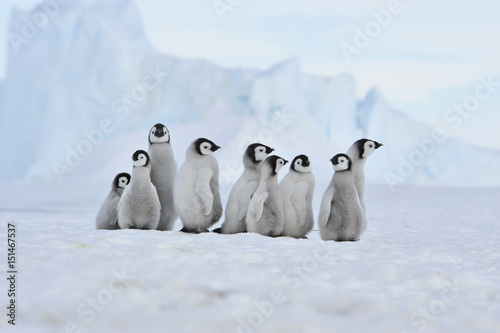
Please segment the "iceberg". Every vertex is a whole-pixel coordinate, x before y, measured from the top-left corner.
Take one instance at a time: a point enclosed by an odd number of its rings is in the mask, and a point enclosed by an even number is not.
[[[250,136],[257,138],[263,128],[273,132],[271,143],[291,155],[303,153],[317,157],[318,170],[328,178],[332,175],[328,158],[347,149],[357,139],[365,136],[385,144],[367,164],[367,179],[374,183],[465,186],[499,186],[500,178],[496,166],[500,165],[500,152],[471,146],[455,138],[439,136],[440,131],[393,108],[375,88],[362,99],[357,98],[355,79],[346,73],[333,77],[324,77],[302,73],[298,58],[287,59],[266,70],[221,67],[202,59],[183,59],[156,51],[145,35],[135,2],[131,0],[105,0],[100,1],[73,1],[60,5],[56,14],[26,43],[19,45],[19,49],[9,48],[6,78],[0,85],[0,153],[8,163],[3,163],[0,181],[9,182],[16,181],[61,180],[61,172],[82,178],[93,177],[107,181],[113,169],[109,163],[119,160],[137,146],[135,133],[143,133],[144,139],[151,125],[160,121],[172,129],[195,128],[206,136],[217,135],[223,140],[219,159],[224,162],[241,160],[241,144]],[[13,11],[9,32],[21,34],[27,19],[44,9],[40,5],[27,12]],[[289,124],[278,131],[270,125],[284,112],[293,115]],[[179,130],[179,136],[172,139],[187,146],[188,142],[201,135],[185,130]],[[178,161],[183,159],[182,146],[179,144]]]

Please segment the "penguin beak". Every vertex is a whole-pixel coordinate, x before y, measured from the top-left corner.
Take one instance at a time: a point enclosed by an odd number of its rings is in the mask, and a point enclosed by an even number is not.
[[[284,160],[284,165],[286,165],[289,161],[288,160]]]
[[[303,166],[306,167],[308,167],[310,164],[311,163],[307,160],[303,162]]]
[[[270,146],[266,151],[267,154],[269,154],[273,152],[274,151],[276,150],[274,148],[270,148]]]
[[[220,146],[216,145],[214,146],[212,146],[211,151],[214,152],[221,148]]]
[[[328,160],[333,164],[334,162],[334,158],[333,156],[331,159]]]
[[[377,149],[383,146],[383,144],[381,143],[375,142],[375,149]]]

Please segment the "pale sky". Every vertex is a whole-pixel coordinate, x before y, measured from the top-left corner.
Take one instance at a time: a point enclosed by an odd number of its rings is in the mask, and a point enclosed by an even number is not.
[[[359,49],[359,54],[354,54],[349,64],[341,51],[342,42],[354,45],[357,27],[364,31],[367,24],[373,27],[376,22],[371,12],[388,11],[391,1],[369,0],[296,0],[242,0],[232,10],[225,13],[222,21],[213,6],[213,0],[137,0],[147,35],[152,43],[158,50],[184,58],[204,58],[226,67],[252,67],[265,69],[286,58],[297,57],[301,62],[303,71],[324,76],[333,76],[343,72],[351,73],[357,81],[358,96],[362,97],[373,87],[378,88],[391,104],[410,112],[421,113],[422,118],[430,117],[448,103],[463,98],[463,92],[473,88],[479,77],[493,73],[500,76],[500,40],[497,36],[500,29],[500,0],[440,0],[400,0],[397,14],[391,14],[390,23],[374,33],[368,46]],[[1,0],[0,9],[0,77],[3,77],[7,44],[8,18],[13,5],[27,9],[39,0]]]

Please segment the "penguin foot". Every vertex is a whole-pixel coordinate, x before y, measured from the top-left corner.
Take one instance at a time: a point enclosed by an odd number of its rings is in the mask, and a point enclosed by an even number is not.
[[[222,234],[222,228],[217,228],[212,231],[214,233]]]
[[[185,227],[183,227],[180,231],[180,232],[189,233],[197,234],[202,233],[209,233],[209,230],[207,229],[205,229],[201,231],[190,229],[189,229]]]
[[[358,239],[345,239],[341,238],[343,239],[334,239],[335,242],[356,242],[360,240]]]

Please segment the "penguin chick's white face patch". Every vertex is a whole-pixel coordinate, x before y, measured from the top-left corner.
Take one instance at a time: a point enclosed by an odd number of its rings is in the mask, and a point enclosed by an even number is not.
[[[120,177],[118,181],[118,187],[123,188],[125,188],[128,183],[128,178],[126,177]]]
[[[277,158],[276,164],[275,171],[277,174],[280,169],[281,171],[281,169],[286,163],[284,159],[280,158],[278,160]]]
[[[300,155],[294,158],[293,164],[291,167],[294,171],[302,173],[307,173],[311,171],[311,167],[310,162],[307,156],[305,155]]]
[[[170,140],[169,132],[167,128],[166,127],[161,125],[162,126],[154,125],[149,134],[149,139],[150,143],[168,143]]]
[[[221,147],[215,144],[215,143],[208,139],[204,138],[199,138],[193,142],[191,147],[195,150],[198,154],[206,156],[209,155],[213,155],[214,152],[221,148]]]
[[[295,171],[305,173],[311,172],[311,165],[304,167],[306,166],[300,165],[295,165]],[[296,164],[298,163],[296,162],[295,162]]]
[[[349,160],[344,156],[340,156],[337,160],[337,164],[334,164],[334,170],[337,171],[341,171],[348,170],[349,168]]]
[[[138,159],[133,162],[134,167],[142,167],[146,165],[147,163],[147,156],[141,153],[139,154],[138,154],[137,158]]]
[[[365,158],[369,157],[378,147],[376,146],[375,142],[371,141],[366,141],[364,145],[364,152],[362,157]]]
[[[266,149],[267,148],[262,146],[258,146],[254,149],[255,153],[255,160],[258,162],[265,160],[269,153],[267,153]]]
[[[213,155],[213,151],[211,150],[212,146],[210,143],[206,142],[202,142],[199,147],[199,149],[202,155]]]

